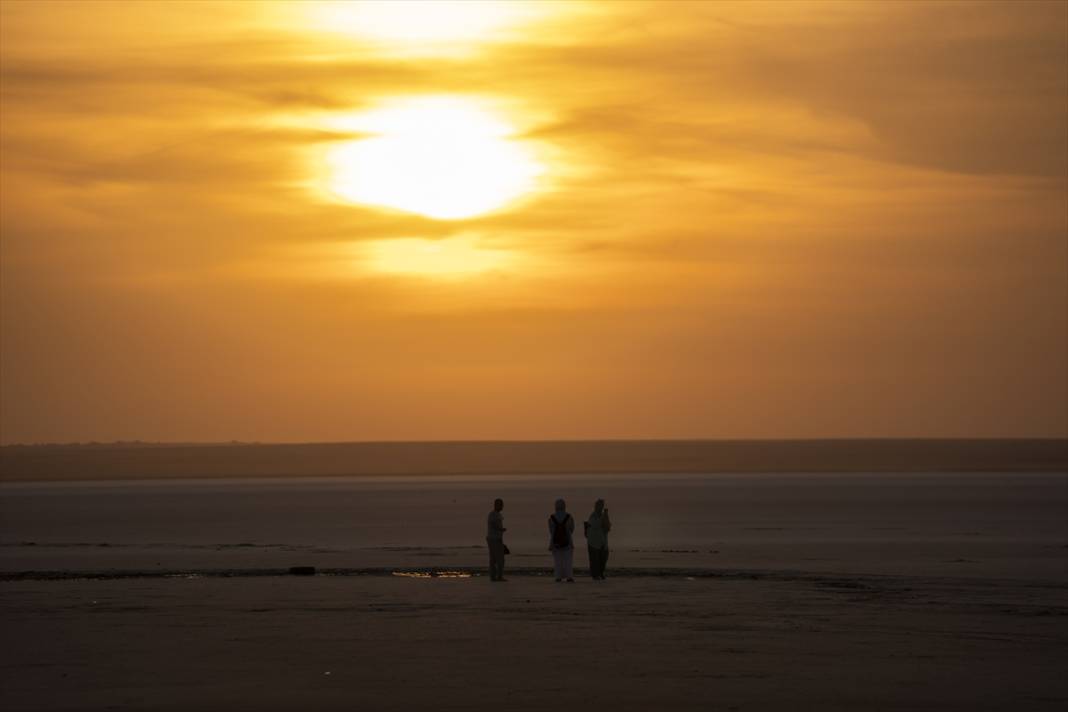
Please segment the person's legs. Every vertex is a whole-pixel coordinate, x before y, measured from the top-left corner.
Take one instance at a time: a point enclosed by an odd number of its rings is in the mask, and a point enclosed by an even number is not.
[[[490,578],[495,581],[503,578],[504,555],[503,552],[503,541],[495,540],[488,540],[488,544],[490,561]]]
[[[563,550],[552,548],[553,564],[553,571],[555,580],[559,582],[563,577],[564,562],[563,557]]]
[[[573,555],[574,551],[573,548],[570,548],[562,550],[562,564],[563,562],[562,568],[563,578],[569,581],[573,581]]]
[[[590,546],[591,576],[595,579],[603,579],[607,558],[608,552],[607,548],[596,549]]]

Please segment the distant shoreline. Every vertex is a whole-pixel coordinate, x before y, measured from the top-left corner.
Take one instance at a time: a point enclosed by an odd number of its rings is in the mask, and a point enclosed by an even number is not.
[[[1068,439],[829,439],[825,440],[610,440],[588,441],[455,441],[277,444],[178,444],[122,443],[77,445],[11,445],[0,447],[0,482],[211,478],[433,475],[762,473],[791,472],[1068,472]]]

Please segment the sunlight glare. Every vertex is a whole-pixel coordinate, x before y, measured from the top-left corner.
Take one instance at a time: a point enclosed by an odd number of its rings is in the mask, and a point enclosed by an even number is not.
[[[377,272],[433,277],[466,276],[505,267],[510,261],[510,255],[507,251],[482,247],[473,236],[457,236],[438,240],[418,238],[403,238],[371,241],[360,246],[369,267]]]
[[[369,135],[365,139],[337,144],[327,153],[329,192],[349,202],[396,209],[442,220],[463,219],[494,211],[530,192],[544,170],[527,145],[510,137],[514,131],[506,122],[472,100],[452,97],[427,97],[394,103],[366,113],[333,121],[333,127]]]
[[[355,0],[347,2],[313,2],[302,6],[316,30],[347,34],[383,44],[383,48],[403,53],[426,54],[447,53],[469,49],[474,45],[499,39],[504,31],[543,16],[552,8],[549,4],[529,2],[503,2],[487,0],[412,0],[405,2]]]

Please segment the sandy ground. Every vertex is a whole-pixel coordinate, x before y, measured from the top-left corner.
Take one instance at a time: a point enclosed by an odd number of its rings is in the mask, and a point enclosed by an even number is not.
[[[391,576],[342,576],[0,581],[4,636],[0,706],[7,710],[271,710],[294,709],[397,710],[542,710],[582,706],[610,710],[856,710],[860,709],[1063,710],[1068,706],[1068,590],[1062,585],[988,579],[790,575],[708,577],[622,575],[601,583],[556,584],[544,576],[518,574],[502,585],[482,578],[406,578]]]

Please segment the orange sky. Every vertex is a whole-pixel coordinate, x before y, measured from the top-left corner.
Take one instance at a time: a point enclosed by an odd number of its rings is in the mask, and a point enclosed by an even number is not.
[[[1068,426],[1068,3],[596,3],[376,5],[328,3],[104,3],[0,2],[0,327],[0,437],[4,443],[115,439],[313,441],[320,440],[677,437],[1066,436]]]

